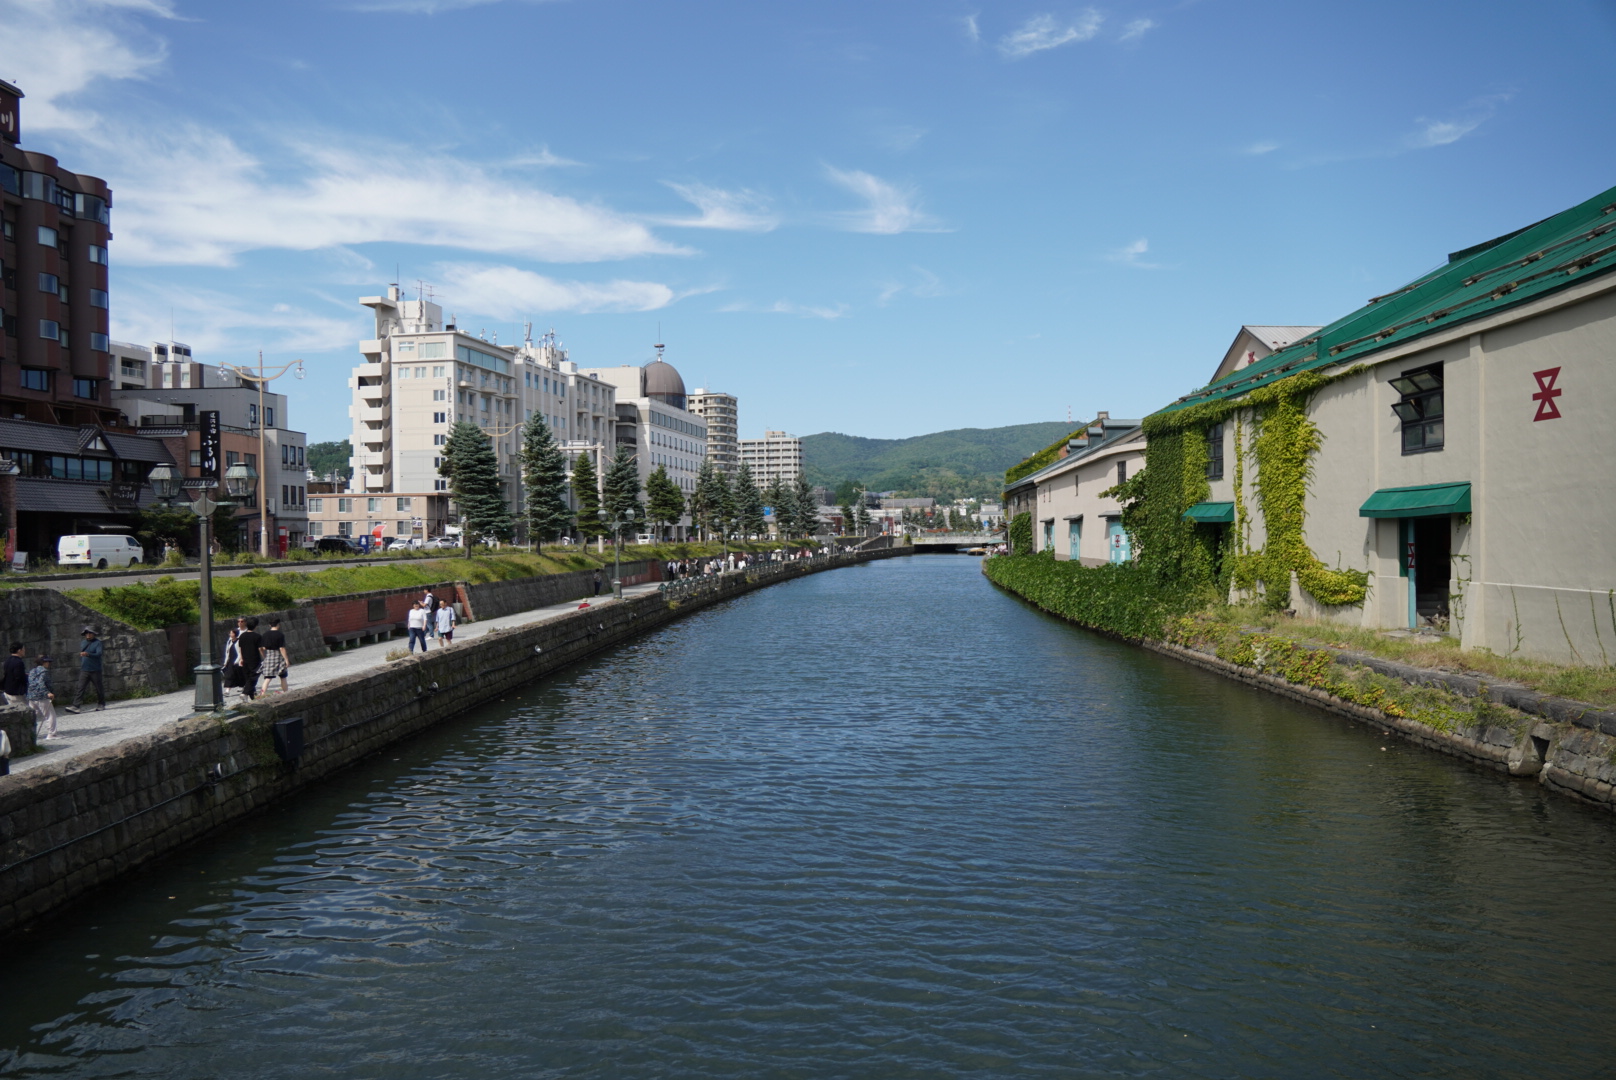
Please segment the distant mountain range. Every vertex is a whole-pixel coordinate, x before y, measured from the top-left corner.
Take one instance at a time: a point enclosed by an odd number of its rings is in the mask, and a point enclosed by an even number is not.
[[[930,496],[945,500],[966,497],[996,497],[1003,490],[1005,470],[1071,431],[1074,425],[1063,422],[1046,422],[985,429],[959,429],[896,440],[864,438],[836,433],[822,433],[803,437],[804,468],[810,482],[836,488],[851,480],[871,491],[895,491],[904,496]]]

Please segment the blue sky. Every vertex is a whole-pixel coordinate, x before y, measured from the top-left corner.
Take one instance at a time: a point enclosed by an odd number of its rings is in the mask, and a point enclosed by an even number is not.
[[[739,394],[743,436],[772,428],[898,438],[948,428],[1144,413],[1205,382],[1241,323],[1322,323],[1434,266],[1451,251],[1529,223],[1615,185],[1616,7],[1607,2],[1298,4],[1294,3],[697,3],[408,0],[0,0],[0,75],[24,88],[23,143],[113,184],[113,336],[139,342],[174,333],[207,360],[307,360],[310,378],[290,387],[296,425],[317,439],[346,437],[347,377],[369,325],[356,297],[425,280],[464,326],[513,341],[525,319],[555,331],[585,366],[644,362],[659,334],[688,382]]]

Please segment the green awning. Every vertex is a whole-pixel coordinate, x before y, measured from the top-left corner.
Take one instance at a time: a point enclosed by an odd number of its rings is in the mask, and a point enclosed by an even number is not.
[[[1399,518],[1471,513],[1471,485],[1466,482],[1384,489],[1376,490],[1360,508],[1360,516],[1368,518]]]
[[[1192,506],[1184,512],[1183,518],[1200,524],[1222,524],[1234,522],[1234,502],[1202,502]]]

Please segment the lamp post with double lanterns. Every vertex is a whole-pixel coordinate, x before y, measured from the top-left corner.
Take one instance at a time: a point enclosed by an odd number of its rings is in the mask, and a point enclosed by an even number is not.
[[[621,530],[626,525],[634,524],[640,516],[637,507],[629,507],[614,513],[609,513],[603,508],[596,513],[599,521],[611,529],[614,537],[614,575],[612,583],[614,598],[622,600],[622,583],[620,578]]]
[[[200,626],[200,648],[199,663],[195,669],[195,706],[198,711],[219,711],[223,705],[221,668],[214,658],[212,647],[213,600],[211,582],[212,515],[220,507],[249,496],[259,475],[251,465],[237,462],[225,471],[223,482],[230,499],[214,498],[217,491],[216,480],[197,490],[190,506],[199,517],[201,552],[199,590]],[[165,463],[155,466],[149,475],[154,494],[166,505],[171,505],[184,488],[181,476],[173,466]]]

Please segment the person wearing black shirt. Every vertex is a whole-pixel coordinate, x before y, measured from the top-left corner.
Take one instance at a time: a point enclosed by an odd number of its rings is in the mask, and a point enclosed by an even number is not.
[[[271,680],[277,676],[280,680],[280,690],[284,693],[287,689],[287,675],[289,671],[289,658],[286,651],[286,638],[280,627],[280,620],[276,617],[270,621],[270,628],[262,637],[263,661],[261,670],[266,694],[271,688]]]
[[[3,672],[0,676],[0,690],[4,693],[7,703],[13,705],[26,705],[27,683],[27,672],[24,658],[25,646],[16,642],[11,648],[10,654],[4,662]]]
[[[262,637],[257,632],[258,621],[256,616],[238,620],[238,626],[242,631],[237,642],[241,657],[242,683],[243,693],[249,698],[255,698],[259,671],[263,656]]]

